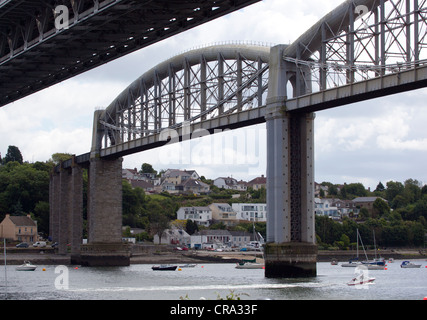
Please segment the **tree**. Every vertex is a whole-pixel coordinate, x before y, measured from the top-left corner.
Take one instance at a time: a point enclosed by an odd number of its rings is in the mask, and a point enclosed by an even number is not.
[[[390,209],[388,205],[385,201],[380,198],[378,198],[374,201],[373,206],[373,212],[372,210],[373,218],[375,218],[380,217],[390,212]]]
[[[375,191],[379,191],[381,192],[385,190],[385,188],[383,184],[381,183],[383,182],[379,182],[379,183],[376,188]]]
[[[8,149],[7,153],[3,161],[5,165],[6,163],[16,161],[21,164],[23,163],[23,158],[21,153],[18,147],[14,146],[9,146]]]
[[[169,228],[169,221],[168,217],[160,212],[156,211],[158,212],[154,212],[151,216],[150,225],[150,230],[153,235],[157,235],[159,238],[159,244],[161,244],[161,239],[163,234],[165,230]]]
[[[153,173],[157,175],[157,171],[153,169],[152,165],[147,163],[143,163],[141,167],[140,173]]]
[[[191,219],[188,219],[186,223],[186,225],[185,229],[188,234],[191,235],[198,231],[199,230],[198,227],[197,223],[192,221]]]

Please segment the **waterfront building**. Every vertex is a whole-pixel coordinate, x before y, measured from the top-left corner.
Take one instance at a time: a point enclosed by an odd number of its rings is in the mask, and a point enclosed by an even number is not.
[[[235,211],[237,215],[237,219],[258,222],[266,222],[267,210],[267,205],[264,203],[233,203],[232,206],[233,211]]]
[[[31,217],[29,214],[25,216],[11,216],[10,214],[6,214],[5,218],[3,220],[0,224],[0,238],[5,238],[14,241],[27,242],[29,245],[38,240],[37,223],[31,219]]]
[[[177,212],[177,219],[180,220],[187,220],[189,219],[195,222],[199,225],[205,226],[207,227],[209,226],[211,221],[212,221],[212,212],[210,208],[208,207],[181,207]]]

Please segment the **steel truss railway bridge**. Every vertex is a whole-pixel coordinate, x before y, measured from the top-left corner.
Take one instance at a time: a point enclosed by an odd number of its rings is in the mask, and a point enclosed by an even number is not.
[[[208,46],[183,53],[156,66],[131,83],[105,110],[96,110],[94,117],[92,148],[87,154],[76,156],[57,167],[51,178],[51,234],[60,245],[59,252],[66,252],[65,243],[71,243],[72,254],[88,265],[117,265],[130,263],[127,247],[121,243],[121,165],[123,156],[181,141],[190,135],[216,133],[217,129],[236,128],[266,122],[267,134],[267,243],[265,249],[265,276],[270,277],[316,276],[317,248],[315,242],[314,217],[314,112],[347,104],[425,87],[427,83],[427,0],[353,0],[345,2],[327,15],[290,45],[264,46],[246,43],[238,43]],[[81,245],[82,231],[82,167],[89,167],[88,224],[88,245]],[[91,65],[90,58],[82,58],[65,67],[45,78],[36,74],[28,79],[36,91],[40,81],[69,76],[83,64]],[[191,13],[210,18],[212,8],[201,7],[201,3],[237,3],[236,9],[256,1],[193,1]],[[132,39],[131,44],[152,41],[132,33],[138,28],[119,28],[118,34],[124,39]],[[73,33],[87,28],[88,22],[81,25],[77,14],[76,27],[63,35],[68,40],[62,43],[62,48],[80,39]],[[12,62],[5,65],[15,71],[10,76],[20,80],[19,55],[15,56],[9,41],[8,54]],[[120,10],[133,21],[133,13],[124,8],[133,1],[116,1],[123,3],[111,11],[106,10],[100,17],[116,14]],[[35,59],[43,59],[41,42],[35,52],[29,49],[22,67],[27,68],[34,54]],[[17,92],[26,93],[15,86],[16,82],[10,81],[10,93],[2,92],[2,99],[12,99]],[[98,37],[93,46],[104,46],[104,40],[115,38],[112,24],[105,37]],[[178,16],[170,28],[182,28],[186,20]],[[153,33],[160,37],[166,32],[153,21]],[[107,52],[94,55],[94,64],[100,64]],[[166,5],[166,1],[145,1],[147,6]],[[163,6],[162,21],[173,21]],[[115,47],[113,55],[125,54],[127,49]],[[94,19],[90,20],[95,25],[99,20],[93,10]],[[4,45],[0,49],[0,57],[6,51]],[[5,17],[0,15],[0,30]],[[18,1],[2,1],[9,5]],[[40,37],[34,29],[32,35]],[[90,36],[83,31],[81,37]],[[59,66],[66,62],[57,60]]]

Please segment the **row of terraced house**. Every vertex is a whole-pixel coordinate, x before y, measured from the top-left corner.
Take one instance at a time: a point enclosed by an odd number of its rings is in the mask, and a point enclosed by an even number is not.
[[[155,193],[168,192],[172,194],[206,194],[210,193],[210,186],[206,183],[202,181],[198,173],[194,170],[189,170],[169,169],[165,171],[158,177],[153,173],[141,173],[136,169],[122,169],[122,178],[126,180],[131,184],[133,188],[138,187],[149,193]],[[238,181],[231,177],[220,177],[214,180],[213,184],[219,188],[238,191],[245,191],[250,187],[256,190],[266,186],[266,179],[262,174],[262,176],[254,179],[248,182],[242,181]]]

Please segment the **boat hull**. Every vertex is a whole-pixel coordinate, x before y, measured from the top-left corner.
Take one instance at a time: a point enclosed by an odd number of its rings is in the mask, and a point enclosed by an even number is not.
[[[246,263],[242,265],[240,264],[236,265],[236,269],[264,269],[265,265],[264,264],[252,263]]]
[[[177,268],[177,266],[154,266],[153,265],[152,270],[157,271],[175,271]]]
[[[348,283],[346,283],[350,286],[362,285],[371,283],[375,281],[375,278],[369,278],[371,279],[357,281],[353,281]]]

